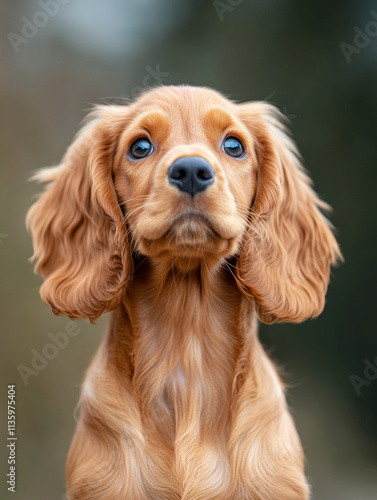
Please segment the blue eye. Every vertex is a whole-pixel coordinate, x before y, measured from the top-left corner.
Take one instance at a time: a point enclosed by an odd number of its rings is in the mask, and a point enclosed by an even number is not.
[[[244,154],[244,149],[242,144],[240,140],[235,137],[231,136],[229,136],[225,138],[223,142],[222,147],[225,153],[232,157],[239,158],[243,156]]]
[[[153,149],[153,147],[150,141],[146,138],[141,138],[134,141],[131,146],[130,151],[129,153],[132,158],[137,160],[140,159],[144,158],[148,156],[152,153]]]

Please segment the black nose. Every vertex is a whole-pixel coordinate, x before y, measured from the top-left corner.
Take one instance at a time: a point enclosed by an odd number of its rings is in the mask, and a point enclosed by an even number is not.
[[[212,167],[204,158],[198,157],[182,157],[175,161],[169,169],[168,172],[168,178],[170,183],[176,186],[179,190],[187,193],[194,197],[198,192],[203,191],[211,184],[214,183],[215,173]]]

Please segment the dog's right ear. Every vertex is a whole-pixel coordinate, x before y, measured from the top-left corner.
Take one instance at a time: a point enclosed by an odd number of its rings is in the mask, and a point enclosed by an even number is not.
[[[120,302],[125,291],[125,287],[132,273],[132,265],[124,216],[117,200],[112,177],[112,163],[119,135],[127,118],[127,107],[101,106],[91,113],[89,122],[79,133],[59,166],[41,170],[33,179],[49,183],[27,215],[27,225],[31,231],[34,249],[35,271],[39,272],[44,280],[40,292],[43,301],[50,306],[55,314],[63,314],[73,318],[88,318],[93,321],[103,313],[114,309]]]

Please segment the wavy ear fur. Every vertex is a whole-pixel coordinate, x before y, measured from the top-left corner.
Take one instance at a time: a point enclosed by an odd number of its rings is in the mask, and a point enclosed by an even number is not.
[[[259,160],[258,183],[256,195],[250,216],[250,227],[245,238],[237,267],[242,290],[255,298],[259,317],[265,323],[280,321],[300,322],[310,317],[315,317],[322,312],[329,279],[330,265],[341,259],[341,254],[331,229],[331,225],[320,211],[330,208],[319,199],[311,186],[311,181],[300,164],[298,152],[294,143],[287,134],[282,122],[283,117],[274,106],[261,102],[240,105],[240,117],[256,140],[257,153]]]
[[[36,260],[35,269],[45,279],[40,291],[44,302],[52,307],[55,314],[63,314],[73,318],[88,318],[93,321],[105,312],[114,309],[119,303],[124,293],[124,288],[132,272],[127,237],[127,232],[112,180],[112,161],[116,146],[116,140],[120,124],[120,115],[116,116],[116,110],[108,106],[98,108],[89,116],[91,120],[80,132],[68,150],[60,166],[41,170],[33,179],[49,183],[37,201],[30,209],[27,216],[27,225],[32,233],[34,252],[32,259]]]

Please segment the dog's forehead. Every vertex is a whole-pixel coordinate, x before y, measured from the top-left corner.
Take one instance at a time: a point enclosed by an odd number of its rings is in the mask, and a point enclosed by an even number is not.
[[[199,135],[209,128],[223,129],[231,124],[238,122],[237,105],[223,96],[218,91],[203,87],[179,86],[166,86],[153,89],[145,93],[132,105],[131,117],[131,123],[141,125],[148,124],[147,129],[151,124],[154,129],[164,126],[169,128],[174,123],[173,131],[190,131],[191,135]]]
[[[225,110],[230,114],[234,114],[235,104],[216,91],[205,87],[181,86],[166,86],[153,89],[143,94],[135,103],[139,112],[156,111],[161,111],[168,116],[175,115],[185,116],[194,115],[203,115],[212,110],[218,108]]]

